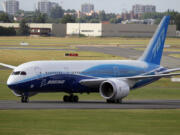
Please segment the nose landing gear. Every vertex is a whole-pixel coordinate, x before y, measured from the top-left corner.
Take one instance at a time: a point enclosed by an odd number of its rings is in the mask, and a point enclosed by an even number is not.
[[[73,102],[77,103],[79,100],[78,96],[72,95],[72,94],[69,96],[65,95],[63,98],[63,101],[66,102]]]
[[[22,96],[21,98],[21,102],[24,103],[28,103],[29,101],[29,97],[27,96]]]

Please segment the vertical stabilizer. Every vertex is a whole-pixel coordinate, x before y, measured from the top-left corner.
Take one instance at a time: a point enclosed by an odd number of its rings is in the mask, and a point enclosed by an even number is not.
[[[169,23],[170,19],[170,16],[165,16],[162,20],[157,29],[155,33],[148,46],[143,54],[139,59],[139,60],[159,65],[161,61],[164,45],[167,33]]]

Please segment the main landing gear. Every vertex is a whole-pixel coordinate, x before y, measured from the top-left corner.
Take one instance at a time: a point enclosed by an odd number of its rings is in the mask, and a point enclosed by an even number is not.
[[[28,103],[29,101],[29,97],[27,96],[22,96],[21,98],[21,102],[24,103]]]
[[[66,102],[73,102],[77,103],[79,100],[78,96],[73,95],[67,96],[66,94],[63,98],[63,101]]]
[[[107,99],[106,102],[109,103],[118,103],[122,104],[122,99]]]

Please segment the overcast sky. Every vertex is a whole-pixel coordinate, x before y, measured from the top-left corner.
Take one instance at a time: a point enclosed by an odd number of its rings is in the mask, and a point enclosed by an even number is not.
[[[168,9],[173,9],[180,12],[180,0],[52,0],[50,1],[57,2],[65,9],[73,9],[80,10],[80,5],[83,3],[89,2],[94,4],[95,6],[95,10],[104,10],[107,12],[111,12],[120,13],[123,11],[129,11],[132,9],[132,5],[137,4],[145,4],[156,5],[157,7],[157,11],[161,11],[159,12],[165,11]],[[35,9],[35,5],[37,4],[38,0],[19,0],[20,2],[20,9],[31,11]],[[6,0],[0,0],[0,10],[2,10],[2,2]]]

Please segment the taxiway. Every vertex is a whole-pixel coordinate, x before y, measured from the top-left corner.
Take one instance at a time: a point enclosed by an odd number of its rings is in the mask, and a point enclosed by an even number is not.
[[[0,103],[0,110],[8,110],[27,109],[180,109],[180,100],[141,100],[125,101],[124,100],[122,104],[108,104],[104,101],[81,101],[78,103],[65,103],[61,101],[31,101],[28,103],[21,103],[20,101],[6,100],[1,100]]]

